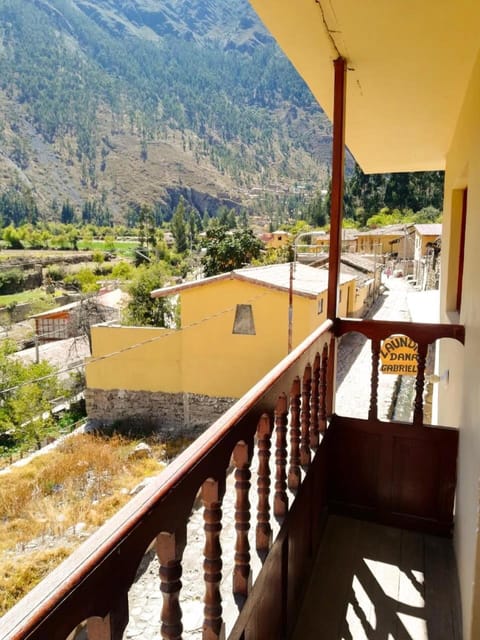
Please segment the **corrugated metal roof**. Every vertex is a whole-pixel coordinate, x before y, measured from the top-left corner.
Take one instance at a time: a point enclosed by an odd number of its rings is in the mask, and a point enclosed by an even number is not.
[[[442,232],[442,223],[426,223],[424,224],[415,224],[414,227],[417,232],[421,235],[441,236]]]

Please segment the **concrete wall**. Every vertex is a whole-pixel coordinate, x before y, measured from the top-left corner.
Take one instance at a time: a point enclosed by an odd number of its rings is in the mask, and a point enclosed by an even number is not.
[[[455,542],[462,599],[464,634],[465,640],[480,638],[480,573],[478,529],[479,525],[480,434],[480,306],[478,243],[480,231],[480,60],[477,59],[447,158],[445,180],[445,195],[443,224],[441,294],[441,321],[446,322],[459,322],[465,325],[466,341],[464,350],[446,340],[439,348],[439,374],[448,369],[450,378],[439,391],[439,422],[449,424],[460,424],[460,432],[456,510]],[[468,196],[462,300],[460,310],[456,310],[462,201],[464,188],[468,188]]]

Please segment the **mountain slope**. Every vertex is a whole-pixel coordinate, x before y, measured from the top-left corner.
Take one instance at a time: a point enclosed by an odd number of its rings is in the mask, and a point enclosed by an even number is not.
[[[168,202],[168,190],[190,188],[210,195],[210,209],[225,198],[249,206],[261,191],[282,193],[297,183],[316,185],[325,176],[329,155],[330,126],[311,94],[273,42],[245,0],[95,0],[0,0],[0,187],[12,180],[30,187],[47,216],[52,198],[80,203],[87,198],[103,199],[120,219],[129,202]]]

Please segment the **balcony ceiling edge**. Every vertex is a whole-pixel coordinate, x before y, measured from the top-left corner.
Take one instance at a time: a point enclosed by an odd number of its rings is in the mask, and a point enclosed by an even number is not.
[[[331,119],[333,111],[333,60],[341,55],[348,61],[346,144],[366,173],[443,169],[471,72],[479,51],[480,4],[465,0],[454,2],[427,0],[421,3],[410,0],[373,0],[367,4],[352,0],[298,0],[294,4],[288,0],[250,0],[253,7],[308,85],[322,107]]]

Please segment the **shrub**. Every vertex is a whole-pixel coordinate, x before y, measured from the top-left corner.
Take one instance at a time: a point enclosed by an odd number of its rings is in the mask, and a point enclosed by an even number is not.
[[[9,270],[0,271],[0,294],[4,295],[7,294],[14,293],[21,289],[25,280],[25,276],[23,271],[19,269],[7,269]]]

